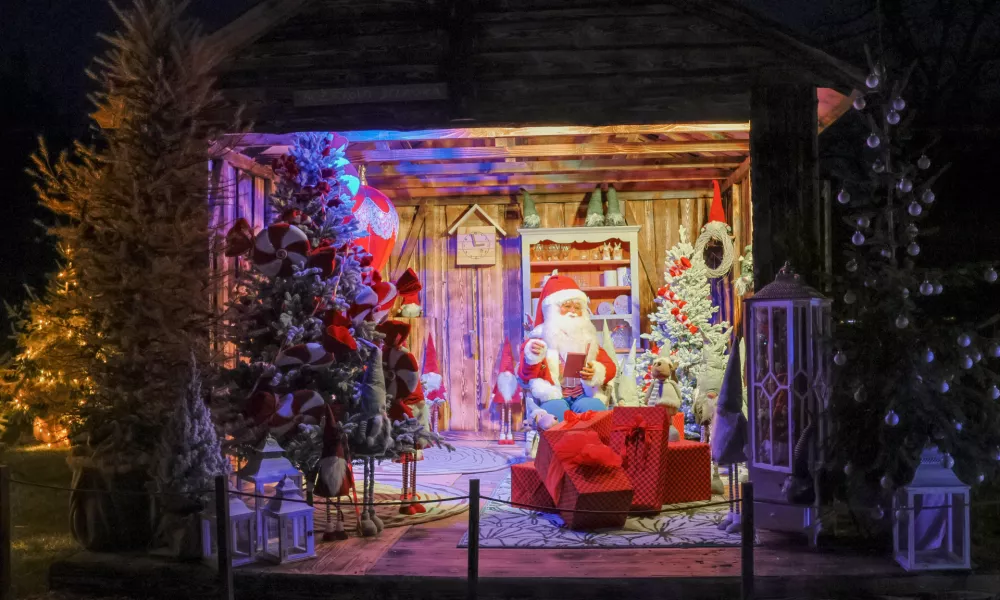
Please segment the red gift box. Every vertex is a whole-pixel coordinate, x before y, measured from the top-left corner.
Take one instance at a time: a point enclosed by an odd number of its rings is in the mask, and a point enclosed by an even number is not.
[[[536,460],[536,466],[546,488],[567,525],[570,529],[587,530],[606,528],[619,528],[624,526],[633,493],[631,482],[621,467],[621,458],[602,442],[595,431],[567,431],[554,446],[545,470]],[[597,513],[572,511],[609,511]]]
[[[542,507],[543,508],[554,509],[555,505],[542,480],[533,461],[511,465],[511,500],[516,505],[524,505],[528,508]]]
[[[548,471],[554,447],[570,432],[595,431],[603,444],[609,444],[612,427],[612,413],[608,411],[597,412],[590,411],[581,415],[566,411],[563,421],[544,431],[540,432],[538,446],[535,459],[535,463],[538,470],[543,476]]]
[[[647,407],[616,407],[613,411],[613,424],[610,447],[622,457],[622,466],[633,485],[634,492],[631,511],[658,511],[662,505],[668,477],[667,458],[670,418],[667,409],[661,406]]]
[[[664,491],[663,504],[671,504],[711,500],[711,460],[709,444],[683,440],[668,444],[666,465],[667,481]]]

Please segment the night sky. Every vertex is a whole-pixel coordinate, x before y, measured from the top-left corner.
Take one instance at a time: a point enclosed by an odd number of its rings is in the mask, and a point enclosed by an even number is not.
[[[971,258],[1000,259],[1000,196],[991,175],[1000,172],[1000,16],[1000,8],[985,0],[950,1],[942,0],[884,0],[886,44],[899,51],[895,55],[916,54],[924,57],[929,74],[920,77],[912,96],[931,107],[922,123],[943,133],[942,148],[954,162],[933,213],[943,229],[937,241],[925,243],[930,259],[940,262]],[[92,57],[104,48],[96,33],[113,29],[117,18],[103,0],[0,0],[0,128],[2,149],[0,198],[5,209],[2,220],[5,253],[0,265],[4,300],[16,303],[23,297],[22,284],[41,285],[55,255],[33,220],[48,217],[36,207],[30,180],[23,172],[41,134],[55,151],[66,148],[72,139],[89,140],[87,93],[93,89],[84,72]],[[875,39],[874,0],[817,0],[803,3],[784,0],[741,0],[741,4],[756,9],[840,57],[863,67],[862,42]],[[190,9],[211,31],[229,21],[252,4],[251,0],[196,0]],[[843,153],[853,142],[850,123],[839,123],[821,138],[821,153],[826,158]],[[964,54],[963,32],[971,34],[971,53]],[[951,15],[955,24],[945,32],[939,28]],[[992,4],[991,10],[976,10]]]

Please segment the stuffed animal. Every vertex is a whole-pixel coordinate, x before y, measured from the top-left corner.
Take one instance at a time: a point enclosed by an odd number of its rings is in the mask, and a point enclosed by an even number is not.
[[[680,390],[676,380],[674,363],[666,356],[660,356],[653,360],[649,367],[651,379],[650,383],[646,391],[645,402],[647,406],[665,406],[671,418],[680,409],[681,401]],[[669,441],[677,441],[681,440],[680,433],[672,425],[669,434]]]

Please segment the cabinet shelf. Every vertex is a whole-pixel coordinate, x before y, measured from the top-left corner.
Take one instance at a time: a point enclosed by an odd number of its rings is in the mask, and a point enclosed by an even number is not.
[[[546,261],[531,261],[529,265],[533,268],[587,268],[600,269],[603,267],[609,267],[628,266],[631,264],[629,259],[622,259],[620,260],[568,260]]]
[[[625,314],[619,314],[615,313],[610,315],[603,315],[593,314],[589,316],[593,320],[629,320],[633,317],[631,313]]]
[[[632,286],[581,286],[580,288],[583,292],[588,294],[595,293],[611,293],[632,292]],[[543,288],[531,288],[531,294],[537,294],[541,292]]]

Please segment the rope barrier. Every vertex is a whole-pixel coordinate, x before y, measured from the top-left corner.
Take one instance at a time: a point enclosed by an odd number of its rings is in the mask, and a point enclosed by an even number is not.
[[[515,502],[487,496],[482,496],[483,499],[492,500],[502,504],[513,506],[519,508],[524,508],[548,513],[557,512],[563,512],[577,514],[619,514],[629,511],[615,510],[601,510],[567,509],[539,506]],[[680,512],[714,506],[728,506],[733,503],[729,501],[720,501],[722,502],[698,503],[692,503],[692,506],[662,509],[654,514],[659,514],[676,512]],[[652,511],[642,511],[643,514],[653,515]]]
[[[440,498],[422,498],[410,500],[406,500],[383,502],[375,502],[367,505],[370,506],[395,506],[412,504],[416,502],[425,503],[438,503],[461,500],[467,500],[471,497],[467,495],[465,496],[459,496]],[[275,496],[257,495],[259,494],[231,490],[230,494],[267,500],[273,500]],[[340,502],[340,506],[365,506],[365,503],[347,502]],[[285,501],[308,504],[308,500],[288,499],[282,499]],[[314,505],[325,505],[325,499],[314,503]],[[331,499],[331,503],[336,502]]]

